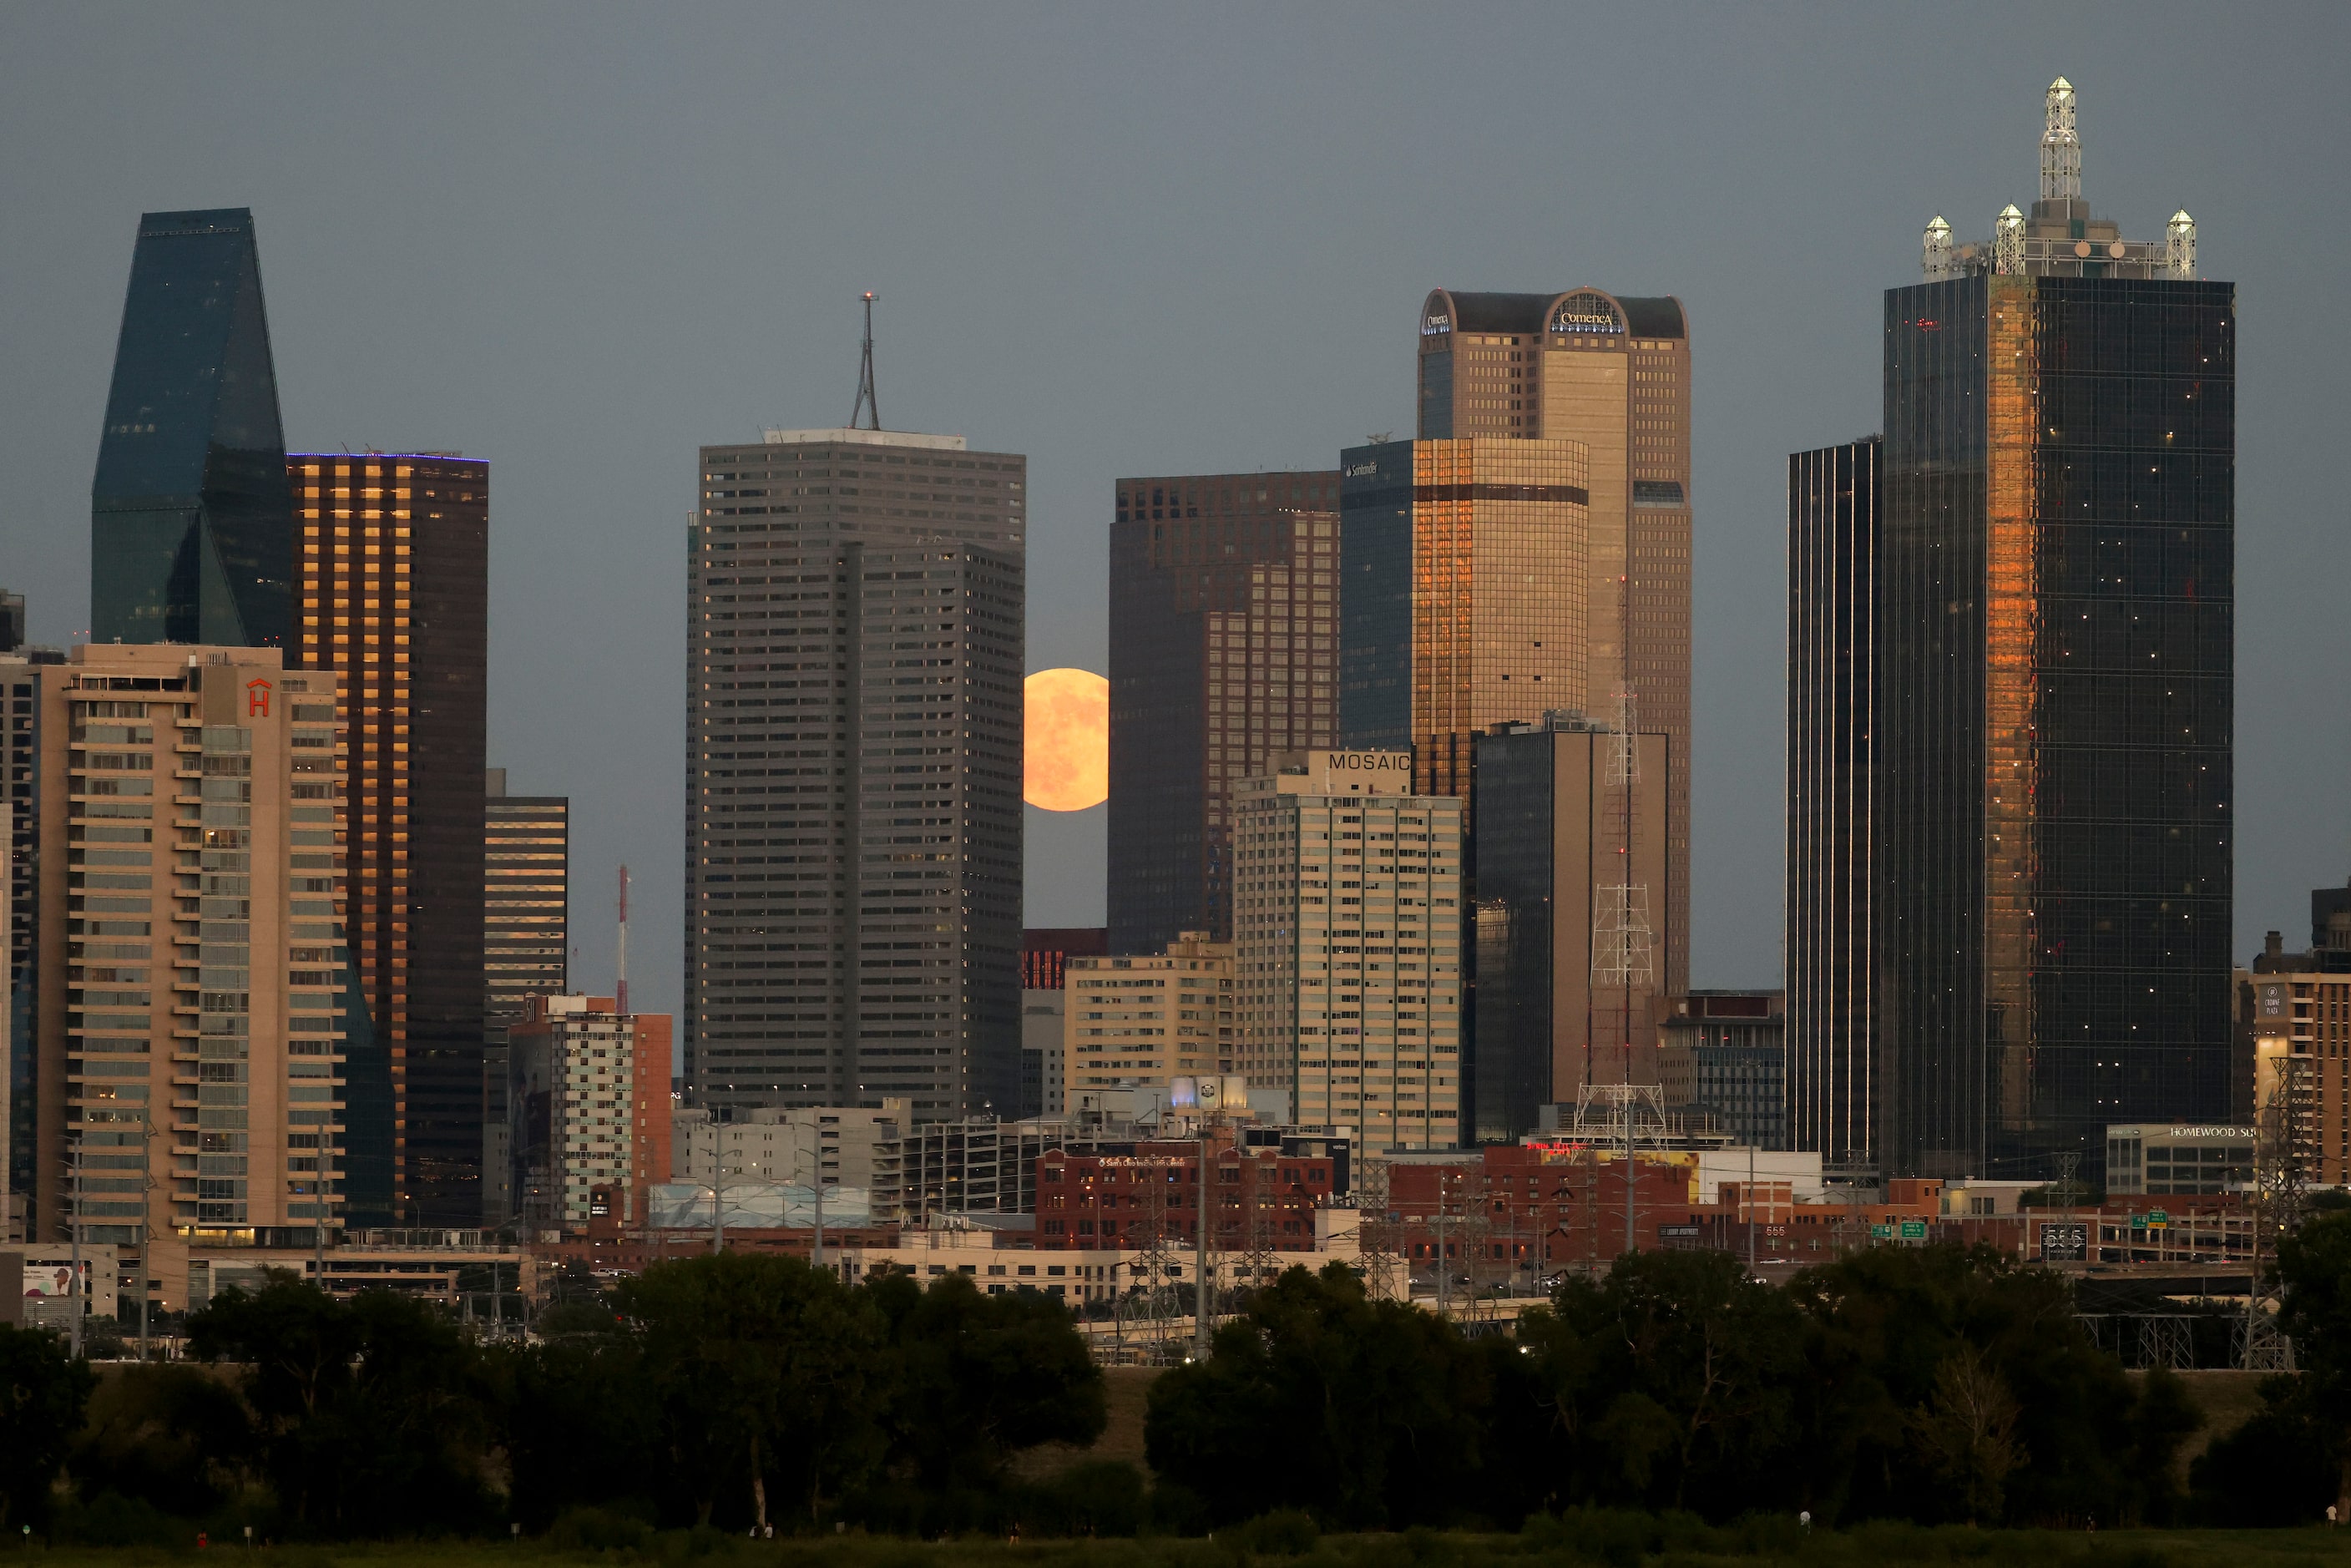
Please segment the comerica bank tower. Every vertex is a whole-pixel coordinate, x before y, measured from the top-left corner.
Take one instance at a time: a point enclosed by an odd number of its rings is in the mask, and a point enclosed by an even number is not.
[[[690,537],[685,1071],[691,1103],[725,1117],[753,1107],[873,1104],[900,1098],[917,1120],[985,1113],[1009,1105],[1017,1089],[1022,807],[1020,780],[1026,505],[1024,456],[969,451],[964,438],[865,429],[767,432],[763,441],[701,449],[699,508]]]

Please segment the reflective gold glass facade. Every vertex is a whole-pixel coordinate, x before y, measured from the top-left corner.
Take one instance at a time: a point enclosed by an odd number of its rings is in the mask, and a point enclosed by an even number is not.
[[[1876,873],[1883,963],[1883,1158],[1891,1175],[2048,1176],[2064,1153],[2097,1171],[2107,1123],[2225,1121],[2230,1112],[2234,392],[2232,286],[2178,277],[2007,275],[1979,272],[1887,292]]]
[[[1651,898],[1663,980],[1676,994],[1687,988],[1691,591],[1691,354],[1686,315],[1675,298],[1623,296],[1585,287],[1559,294],[1508,294],[1436,289],[1423,306],[1419,332],[1419,437],[1434,439],[1568,440],[1585,447],[1588,477],[1583,562],[1583,704],[1595,715],[1613,715],[1616,690],[1630,685],[1637,728],[1670,737],[1671,773],[1667,780],[1668,864],[1665,886]]]
[[[350,879],[350,934],[352,959],[388,1071],[388,1096],[371,1191],[356,1175],[353,1211],[379,1223],[473,1227],[481,1223],[484,1095],[484,769],[486,632],[487,464],[434,454],[298,455],[287,459],[297,513],[300,663],[342,672],[350,782],[345,833]]]

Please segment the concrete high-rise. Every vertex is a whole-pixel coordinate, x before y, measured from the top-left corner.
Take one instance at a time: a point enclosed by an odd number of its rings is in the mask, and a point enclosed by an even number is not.
[[[484,918],[486,1012],[492,1019],[526,1017],[531,996],[568,993],[569,797],[512,795],[507,789],[507,768],[486,769]]]
[[[1023,456],[970,450],[963,438],[873,430],[770,431],[762,441],[703,448],[699,514],[689,535],[685,1073],[690,1102],[722,1117],[757,1106],[858,1105],[901,1098],[917,1121],[1008,1108],[1019,1094],[1026,495]]]
[[[1332,746],[1337,736],[1338,474],[1327,470],[1119,479],[1111,541],[1110,691],[1108,915],[1115,952],[1154,953],[1187,930],[1228,939],[1231,920],[1233,788],[1280,752]]]
[[[297,568],[300,597],[297,664],[342,673],[350,791],[345,819],[350,953],[391,1075],[388,1115],[355,1103],[351,1212],[371,1223],[468,1228],[483,1222],[484,1200],[484,794],[486,682],[487,463],[439,453],[295,454],[286,464],[298,516]]]
[[[484,1031],[484,1224],[503,1224],[513,1213],[509,1092],[509,1030],[530,1014],[533,997],[568,994],[569,797],[508,795],[507,768],[486,769],[484,917],[486,1003]]]
[[[1874,848],[1877,802],[1876,741],[1880,438],[1791,455],[1787,495],[1789,584],[1784,967],[1789,1132],[1793,1148],[1819,1152],[1827,1166],[1868,1169],[1877,1161],[1877,935]]]
[[[140,222],[92,490],[91,635],[93,642],[206,643],[227,646],[286,646],[290,630],[294,551],[282,431],[251,212],[241,209],[149,213]]]
[[[1499,720],[1536,721],[1546,709],[1581,707],[1596,714],[1614,714],[1618,688],[1630,686],[1637,729],[1667,735],[1673,761],[1667,783],[1667,885],[1652,892],[1659,976],[1674,994],[1687,989],[1691,596],[1691,354],[1686,317],[1678,298],[1625,296],[1586,287],[1557,295],[1432,291],[1418,319],[1418,436],[1422,441],[1571,442],[1582,447],[1582,507],[1575,681],[1564,670],[1517,671],[1513,685],[1543,673],[1546,700],[1487,713],[1468,732]],[[1476,643],[1526,656],[1531,635],[1478,632]],[[1495,500],[1510,477],[1460,475]],[[1562,701],[1552,690],[1573,684],[1580,695]],[[1418,653],[1441,661],[1448,651],[1439,643]],[[1543,580],[1546,593],[1567,594],[1563,582]],[[1360,580],[1351,569],[1346,582],[1351,606]],[[1467,768],[1466,740],[1456,742],[1458,767]],[[1349,744],[1374,744],[1350,727]],[[1431,507],[1427,522],[1441,527],[1442,514]]]
[[[1291,1122],[1342,1131],[1368,1150],[1450,1148],[1462,1140],[1462,800],[1415,790],[1413,758],[1401,751],[1315,751],[1276,758],[1269,772],[1243,782],[1239,789],[1234,946],[1241,1071],[1250,1090],[1287,1096]]]
[[[1885,294],[1883,501],[1879,554],[1876,872],[1882,947],[1880,1158],[1890,1175],[2053,1176],[2069,1152],[2095,1183],[2108,1123],[2222,1123],[2231,1109],[2231,739],[2233,667],[2234,287],[2196,277],[2194,222],[2176,213],[2160,241],[2131,242],[2083,200],[2073,89],[2061,79],[2049,92],[2040,196],[2030,215],[2005,208],[1988,244],[1957,246],[1940,218],[1925,234],[1925,280]]]
[[[1618,887],[1663,888],[1667,857],[1666,793],[1672,773],[1670,736],[1635,733],[1628,747],[1604,725],[1558,713],[1536,724],[1502,725],[1477,739],[1473,818],[1478,857],[1473,929],[1477,988],[1470,1072],[1472,1131],[1478,1142],[1509,1142],[1537,1129],[1541,1105],[1575,1102],[1580,1092],[1600,1084],[1657,1082],[1656,1031],[1660,998],[1653,947],[1631,967],[1610,964],[1609,917]]]
[[[38,1133],[34,1228],[38,1239],[66,1240],[78,1213],[84,1241],[149,1247],[148,1275],[171,1274],[171,1253],[207,1236],[278,1227],[340,1227],[350,980],[339,908],[343,876],[334,845],[342,781],[337,737],[338,674],[283,671],[277,649],[108,645],[77,648],[69,664],[37,670],[45,729],[75,742],[45,749],[40,763]]]

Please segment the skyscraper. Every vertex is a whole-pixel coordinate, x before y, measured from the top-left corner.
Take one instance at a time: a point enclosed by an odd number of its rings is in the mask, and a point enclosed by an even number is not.
[[[110,645],[77,647],[72,662],[38,672],[46,729],[77,740],[43,751],[41,802],[39,1116],[36,1229],[39,1239],[65,1240],[78,1214],[83,1240],[172,1251],[210,1232],[340,1225],[348,977],[337,906],[341,875],[332,846],[341,779],[336,743],[336,674],[283,672],[278,650]],[[169,1271],[150,1255],[147,1274]]]
[[[517,1019],[528,1015],[530,996],[568,993],[569,797],[508,794],[507,768],[486,769],[484,921],[486,1009],[491,1019]]]
[[[486,769],[484,920],[486,1004],[484,1032],[484,1224],[496,1226],[513,1216],[510,1104],[508,1101],[510,1034],[515,1024],[530,1015],[532,998],[569,993],[568,897],[569,799],[561,797],[508,795],[507,768]]]
[[[765,441],[702,449],[700,512],[689,537],[686,1077],[692,1103],[724,1117],[748,1107],[866,1104],[903,1097],[916,1120],[980,1113],[1013,1104],[1019,1088],[1025,458],[969,450],[963,438],[873,430],[768,431]]]
[[[1337,737],[1338,474],[1327,470],[1120,479],[1111,540],[1111,594],[1108,911],[1112,943],[1118,953],[1155,953],[1186,931],[1205,931],[1218,941],[1230,936],[1232,789],[1279,751],[1332,746]]]
[[[1613,714],[1618,687],[1631,686],[1637,729],[1670,737],[1667,883],[1655,897],[1659,975],[1675,995],[1687,989],[1688,805],[1691,599],[1691,357],[1686,317],[1678,298],[1626,297],[1587,287],[1561,294],[1430,293],[1419,321],[1418,434],[1421,440],[1568,441],[1583,447],[1581,698],[1547,701],[1490,718],[1535,721],[1545,708],[1578,706]]]
[[[1340,729],[1349,747],[1410,751],[1420,792],[1468,797],[1475,736],[1496,723],[1539,718],[1546,710],[1581,710],[1585,705],[1587,451],[1573,442],[1470,436],[1350,448],[1343,455],[1343,525]]]
[[[388,1129],[356,1115],[354,1160],[352,1212],[371,1221],[438,1227],[477,1227],[484,1214],[484,796],[486,677],[487,464],[444,454],[297,454],[286,465],[298,515],[299,665],[342,673],[350,794],[345,803],[350,953],[391,1075]]]
[[[294,564],[283,439],[251,213],[242,209],[146,214],[141,220],[92,491],[91,635],[94,642],[207,643],[226,646],[284,646],[288,639]]]
[[[1662,888],[1667,861],[1665,798],[1672,762],[1669,736],[1635,733],[1626,746],[1604,723],[1557,713],[1536,724],[1504,724],[1477,739],[1473,809],[1479,861],[1474,905],[1476,995],[1470,1130],[1478,1142],[1509,1142],[1537,1129],[1541,1104],[1575,1102],[1580,1091],[1600,1084],[1656,1082],[1658,998],[1654,950],[1637,953],[1629,967],[1608,924],[1619,887]]]
[[[1787,815],[1784,924],[1788,1124],[1793,1148],[1819,1152],[1831,1167],[1869,1167],[1876,1164],[1877,934],[1873,843],[1877,800],[1876,768],[1880,438],[1791,455],[1787,495],[1789,541]]]
[[[2048,94],[2041,195],[2030,217],[2005,208],[1988,245],[1956,246],[1940,218],[1926,231],[1926,281],[1886,293],[1876,883],[1884,951],[1882,1159],[1892,1175],[2051,1176],[2065,1152],[2095,1175],[2108,1122],[2218,1123],[2230,1110],[2234,394],[2234,287],[2195,277],[2193,221],[2177,213],[2160,242],[2128,242],[2082,199],[2073,88],[2061,78]]]
[[[1234,943],[1241,1070],[1250,1089],[1287,1096],[1294,1123],[1339,1130],[1370,1150],[1452,1148],[1461,1140],[1462,801],[1415,790],[1413,759],[1405,752],[1322,751],[1290,754],[1240,786]]]

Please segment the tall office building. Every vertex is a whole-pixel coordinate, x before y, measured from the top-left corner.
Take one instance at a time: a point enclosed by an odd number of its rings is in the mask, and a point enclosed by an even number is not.
[[[690,534],[685,1074],[692,1103],[722,1117],[756,1106],[855,1105],[903,1098],[916,1120],[999,1111],[1019,1094],[1022,837],[1021,768],[1026,506],[1025,457],[969,450],[963,438],[873,430],[768,431],[765,441],[702,449],[700,513]]]
[[[0,696],[5,697],[5,792],[11,813],[6,841],[8,859],[7,1002],[6,1012],[5,1116],[0,1116],[0,1189],[9,1196],[10,1213],[0,1216],[0,1235],[23,1219],[21,1206],[34,1186],[38,984],[37,974],[38,918],[37,872],[39,863],[38,768],[42,737],[37,666],[64,660],[57,649],[22,648],[0,655]]]
[[[1789,1132],[1793,1148],[1819,1152],[1829,1167],[1865,1168],[1876,1165],[1877,956],[1873,844],[1877,800],[1876,767],[1880,438],[1791,455],[1788,474],[1788,685],[1784,952]]]
[[[1337,1130],[1369,1150],[1450,1148],[1461,1141],[1462,800],[1415,790],[1413,758],[1400,751],[1324,751],[1277,758],[1269,772],[1243,782],[1239,793],[1234,943],[1241,1071],[1251,1092],[1285,1095],[1296,1124]]]
[[[2073,88],[2060,79],[2048,97],[2041,194],[2030,217],[2004,209],[1989,245],[1957,246],[1939,218],[1926,233],[1926,281],[1886,293],[1876,882],[1884,955],[1881,1157],[1892,1175],[2051,1176],[2068,1151],[2095,1176],[2107,1123],[2220,1123],[2230,1109],[2234,393],[2234,287],[2195,277],[2193,220],[2176,214],[2164,241],[2128,242],[2082,199]]]
[[[166,1273],[172,1250],[218,1233],[340,1225],[348,975],[338,910],[341,864],[334,847],[341,787],[334,672],[285,672],[276,649],[109,645],[75,648],[71,662],[37,672],[45,731],[73,739],[42,753],[38,1081],[36,1235],[64,1241],[78,1214],[84,1241],[150,1248],[147,1274]]]
[[[1653,946],[1624,957],[1625,931],[1611,926],[1624,888],[1663,888],[1667,856],[1666,797],[1673,747],[1670,736],[1635,733],[1627,746],[1605,726],[1561,713],[1536,724],[1501,725],[1477,739],[1473,807],[1478,854],[1473,930],[1477,989],[1471,1059],[1471,1127],[1477,1142],[1510,1142],[1537,1128],[1542,1104],[1575,1103],[1580,1092],[1598,1084],[1658,1082],[1656,1027],[1660,999]]]
[[[1021,1079],[1015,1110],[1020,1117],[1062,1115],[1066,1106],[1065,976],[1071,958],[1108,953],[1106,928],[1028,928],[1023,931],[1021,960]]]
[[[1120,479],[1112,537],[1110,687],[1108,919],[1116,952],[1155,952],[1186,930],[1230,936],[1233,788],[1280,751],[1332,746],[1337,737],[1338,475],[1334,472],[1283,472]]]
[[[1668,862],[1666,885],[1656,899],[1660,973],[1670,992],[1687,990],[1691,584],[1691,360],[1686,318],[1678,298],[1621,296],[1588,287],[1559,295],[1432,291],[1419,317],[1418,434],[1421,440],[1569,441],[1583,447],[1580,642],[1582,697],[1525,706],[1489,719],[1535,720],[1545,708],[1577,707],[1613,715],[1617,689],[1630,685],[1638,729],[1668,735],[1673,760],[1667,789]],[[1373,743],[1350,730],[1350,744]]]
[[[534,997],[569,993],[568,898],[569,799],[562,797],[508,795],[507,768],[486,769],[484,915],[485,983],[483,1147],[485,1225],[497,1226],[513,1216],[510,1105],[508,1102],[510,1031],[517,1022],[529,1015]]]
[[[351,1212],[373,1223],[475,1227],[483,1220],[485,807],[487,464],[445,454],[296,454],[286,468],[298,514],[299,665],[342,673],[350,781],[346,825],[350,954],[391,1073],[389,1122],[366,1114],[356,1128]]]
[[[147,214],[141,219],[92,490],[91,634],[93,642],[207,643],[226,646],[286,646],[290,630],[294,555],[283,439],[251,213],[241,209]]]

